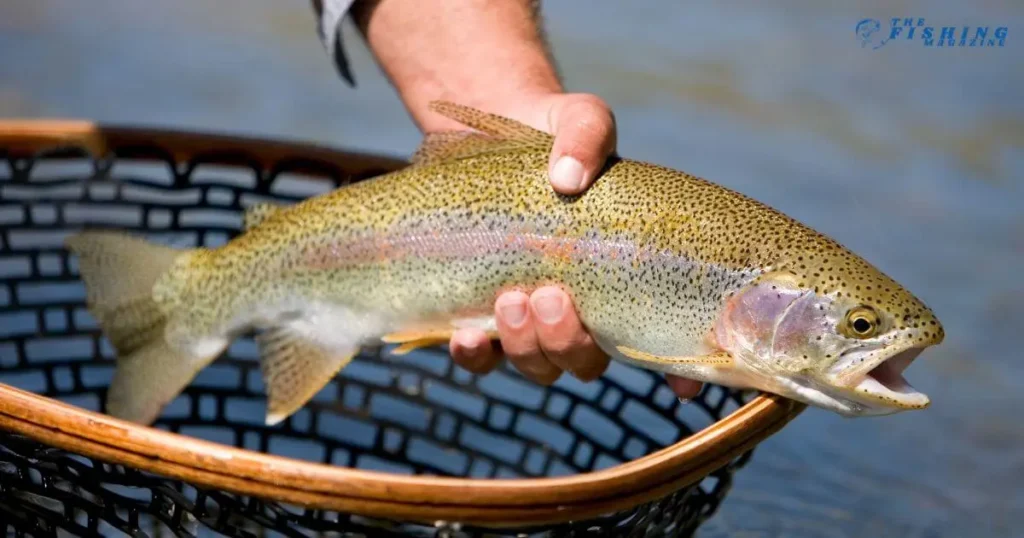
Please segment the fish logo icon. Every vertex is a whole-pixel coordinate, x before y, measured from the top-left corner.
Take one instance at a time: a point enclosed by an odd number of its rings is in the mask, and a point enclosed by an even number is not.
[[[873,49],[877,49],[885,45],[888,39],[883,37],[881,22],[876,19],[867,18],[858,22],[855,28],[855,33],[861,42],[861,48],[869,47]]]

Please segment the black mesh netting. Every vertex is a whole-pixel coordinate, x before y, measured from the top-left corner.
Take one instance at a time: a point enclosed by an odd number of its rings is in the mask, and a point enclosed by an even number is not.
[[[379,350],[367,350],[304,408],[279,426],[265,427],[263,387],[252,339],[241,339],[165,410],[155,427],[237,447],[322,463],[394,472],[477,477],[534,477],[571,474],[607,467],[648,454],[710,424],[745,403],[746,396],[711,385],[690,404],[680,403],[657,375],[615,363],[597,382],[581,383],[567,375],[546,389],[526,381],[508,366],[482,377],[455,368],[442,349],[395,357]],[[176,162],[163,148],[139,144],[100,161],[74,151],[53,152],[30,159],[15,158],[0,147],[0,381],[89,409],[100,410],[112,372],[112,352],[83,306],[84,292],[73,261],[60,246],[68,232],[86,226],[131,229],[173,246],[221,245],[240,230],[242,208],[260,199],[297,200],[355,180],[340,167],[322,160],[282,159],[269,171],[244,154],[207,154],[207,161]],[[728,489],[732,473],[750,457],[748,453],[695,485],[627,512],[544,528],[487,531],[453,523],[426,526],[303,508],[194,486],[121,465],[97,461],[0,430],[0,527],[7,536],[129,535],[333,536],[686,536],[715,511]],[[238,164],[208,164],[212,160]]]

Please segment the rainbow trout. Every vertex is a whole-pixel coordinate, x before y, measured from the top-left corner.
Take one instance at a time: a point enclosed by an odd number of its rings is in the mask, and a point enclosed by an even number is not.
[[[407,168],[286,206],[262,204],[247,209],[243,233],[220,248],[174,249],[115,232],[85,231],[69,238],[66,246],[79,257],[89,308],[119,356],[106,407],[110,415],[147,424],[239,335],[255,330],[267,389],[267,424],[278,423],[303,406],[364,346],[398,342],[397,354],[447,341],[456,327],[479,326],[496,338],[493,304],[500,292],[555,283],[569,291],[581,319],[603,351],[619,360],[639,367],[732,387],[759,389],[850,416],[882,415],[928,407],[930,398],[910,387],[901,374],[922,350],[943,341],[945,331],[930,309],[903,287],[837,242],[754,200],[700,178],[655,165],[615,158],[588,192],[571,198],[554,193],[547,180],[547,165],[553,137],[519,123],[452,103],[434,102],[432,109],[473,129],[428,135]]]

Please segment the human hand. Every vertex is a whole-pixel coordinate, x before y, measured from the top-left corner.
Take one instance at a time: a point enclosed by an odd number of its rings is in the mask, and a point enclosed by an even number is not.
[[[600,350],[581,322],[568,294],[557,286],[544,286],[527,295],[521,291],[508,291],[497,298],[495,314],[503,352],[523,375],[540,384],[552,384],[565,370],[584,381],[597,379],[608,367],[609,357]],[[549,161],[549,178],[556,192],[569,195],[582,193],[591,185],[616,145],[616,130],[612,112],[605,102],[595,95],[553,93],[525,100],[496,112],[556,135]],[[455,332],[450,341],[450,351],[456,363],[474,373],[487,373],[496,366],[500,357],[482,329],[466,328]],[[690,399],[700,392],[702,383],[670,375],[666,381],[679,398]]]

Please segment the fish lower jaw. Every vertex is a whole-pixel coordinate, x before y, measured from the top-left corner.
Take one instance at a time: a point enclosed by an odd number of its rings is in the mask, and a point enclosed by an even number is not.
[[[884,383],[869,373],[864,379],[853,388],[859,400],[869,400],[886,407],[894,408],[894,410],[918,410],[927,408],[930,404],[930,399],[927,395],[916,390],[899,375],[899,384],[888,381]]]
[[[929,397],[913,388],[901,374],[920,352],[920,349],[911,349],[896,355],[882,362],[863,376],[851,389],[857,396],[857,400],[867,400],[873,403],[899,410],[918,410],[927,408],[930,404]]]

